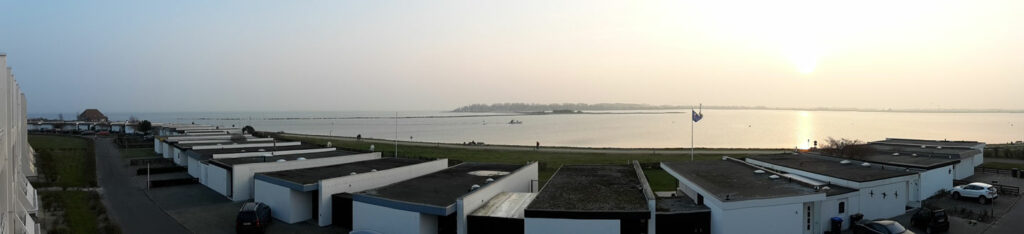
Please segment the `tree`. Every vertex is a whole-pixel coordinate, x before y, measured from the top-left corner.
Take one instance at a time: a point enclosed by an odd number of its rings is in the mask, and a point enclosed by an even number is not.
[[[138,130],[144,133],[148,133],[152,128],[152,124],[151,122],[147,120],[144,120],[138,124]]]
[[[242,132],[248,134],[252,134],[256,133],[256,130],[251,126],[247,125],[242,128]]]
[[[849,158],[858,159],[867,154],[869,150],[863,141],[852,139],[847,139],[845,138],[837,139],[830,137],[824,142],[824,145],[819,149],[823,154]]]

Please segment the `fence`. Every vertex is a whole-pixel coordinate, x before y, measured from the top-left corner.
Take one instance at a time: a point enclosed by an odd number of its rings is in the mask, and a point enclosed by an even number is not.
[[[991,168],[985,167],[976,167],[974,172],[988,173],[999,174],[1003,174],[1012,175],[1012,170],[1008,169]]]

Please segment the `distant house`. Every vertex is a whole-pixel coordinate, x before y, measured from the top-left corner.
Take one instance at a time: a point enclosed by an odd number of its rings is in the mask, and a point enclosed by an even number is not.
[[[94,109],[88,109],[84,111],[77,117],[78,122],[79,121],[94,122],[104,122],[108,121],[108,118],[99,111],[100,110]]]

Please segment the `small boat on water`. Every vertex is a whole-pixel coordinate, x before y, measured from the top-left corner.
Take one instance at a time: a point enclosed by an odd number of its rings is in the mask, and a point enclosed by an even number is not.
[[[508,124],[522,124],[522,121],[514,120],[515,119],[511,120]]]

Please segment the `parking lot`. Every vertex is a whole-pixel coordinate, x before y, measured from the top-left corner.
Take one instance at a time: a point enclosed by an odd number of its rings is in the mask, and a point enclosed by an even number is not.
[[[1024,228],[1024,214],[1024,208],[1018,205],[1022,197],[1002,194],[989,204],[980,204],[976,199],[966,199],[954,200],[947,194],[929,199],[924,202],[924,206],[945,209],[950,217],[950,233],[1020,233]],[[1024,178],[1014,178],[1009,175],[1003,174],[978,173],[964,181],[973,182],[993,183],[1020,187],[1024,187]],[[910,228],[910,218],[917,209],[893,219]],[[911,228],[912,231],[924,234],[924,230],[917,228]]]
[[[120,177],[125,179],[116,181],[117,185],[111,185],[110,188],[121,188],[133,191],[140,191],[140,201],[131,202],[134,206],[128,207],[112,206],[111,210],[115,215],[126,211],[140,211],[144,210],[159,213],[165,213],[189,232],[196,233],[235,233],[235,217],[244,202],[234,202],[206,187],[200,184],[191,184],[147,189],[147,175],[136,175],[136,169],[145,169],[146,165],[130,166],[127,160],[122,161],[120,155],[109,140],[96,140],[100,160],[104,159],[111,168],[107,171],[101,171],[101,181],[114,182],[110,178]],[[337,227],[320,227],[310,222],[302,222],[294,224],[287,224],[276,220],[267,229],[268,233],[346,233],[350,230]],[[122,227],[128,226],[128,230],[148,230],[144,233],[180,233],[178,225],[155,225],[155,215],[135,216],[144,221],[132,221],[132,215],[122,215],[120,221]],[[148,175],[151,180],[191,178],[186,172],[174,172]],[[125,203],[113,200],[108,202],[118,205]],[[131,198],[136,196],[125,195],[123,199]],[[112,199],[109,195],[104,199]],[[108,190],[109,194],[115,190]],[[168,228],[158,228],[164,226]],[[139,204],[148,204],[144,206]]]

